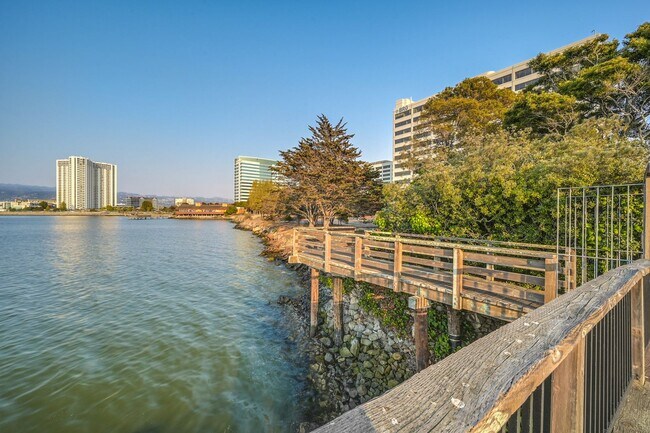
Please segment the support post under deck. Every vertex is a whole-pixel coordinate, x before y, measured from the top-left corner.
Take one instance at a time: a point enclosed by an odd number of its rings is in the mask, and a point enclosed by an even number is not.
[[[343,341],[343,280],[339,277],[333,277],[332,282],[333,311],[333,318],[334,338],[336,345],[341,345]]]
[[[414,335],[416,354],[416,372],[419,372],[428,366],[430,361],[430,354],[428,344],[428,317],[429,302],[426,298],[419,296],[413,296],[409,298],[409,307],[414,310]]]
[[[318,321],[318,314],[319,292],[319,271],[311,267],[311,298],[310,321],[310,336],[314,337],[316,333]]]
[[[461,316],[460,311],[448,306],[447,310],[448,316],[448,330],[451,347],[453,351],[461,345]]]

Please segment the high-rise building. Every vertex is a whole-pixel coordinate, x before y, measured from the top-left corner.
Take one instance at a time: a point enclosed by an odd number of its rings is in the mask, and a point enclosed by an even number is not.
[[[392,180],[392,174],[393,162],[389,160],[382,160],[375,162],[371,163],[374,169],[380,173],[380,178],[383,183],[390,183]]]
[[[99,162],[96,163],[84,157],[72,156],[68,159],[56,160],[56,196],[57,208],[64,202],[69,210],[96,209],[117,205],[117,165]]]
[[[234,198],[235,202],[247,201],[254,181],[272,181],[276,179],[276,175],[270,170],[278,161],[269,159],[243,156],[239,156],[235,158],[234,167]]]
[[[411,180],[414,174],[401,164],[407,158],[412,144],[412,140],[426,137],[426,133],[421,136],[415,133],[416,127],[419,122],[420,114],[426,103],[432,96],[415,101],[410,98],[397,99],[393,115],[393,181],[398,182]],[[516,92],[520,91],[539,80],[540,75],[531,69],[529,65],[530,59],[497,71],[490,71],[477,76],[483,76],[488,78],[500,88],[508,88]],[[551,51],[547,54],[554,54],[565,50],[571,47],[585,43],[597,37],[598,35],[591,36]]]

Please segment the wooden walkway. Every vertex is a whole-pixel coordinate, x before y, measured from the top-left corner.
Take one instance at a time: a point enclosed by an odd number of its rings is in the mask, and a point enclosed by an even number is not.
[[[348,277],[451,306],[454,310],[465,310],[508,321],[514,320],[555,298],[561,293],[575,288],[575,258],[569,250],[559,252],[552,246],[455,238],[439,238],[410,235],[395,235],[378,232],[355,233],[353,228],[326,231],[322,229],[296,228],[293,237],[293,252],[289,262],[304,264],[318,271],[323,271],[337,277]]]

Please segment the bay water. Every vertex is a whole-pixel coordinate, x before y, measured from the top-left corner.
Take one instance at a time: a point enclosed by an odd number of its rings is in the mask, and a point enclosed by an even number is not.
[[[296,274],[261,257],[261,241],[248,232],[234,230],[232,224],[222,221],[161,220],[130,220],[120,217],[26,216],[0,217],[0,432],[96,433],[293,432],[306,415],[306,363],[292,341],[292,330],[281,307],[275,303],[279,295],[295,296],[301,291]]]

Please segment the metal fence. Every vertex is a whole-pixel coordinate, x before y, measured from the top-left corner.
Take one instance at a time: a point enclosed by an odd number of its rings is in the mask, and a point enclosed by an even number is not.
[[[578,286],[610,270],[643,257],[644,207],[644,183],[561,188],[557,190],[557,243],[558,253],[567,249],[576,257],[576,282]]]

